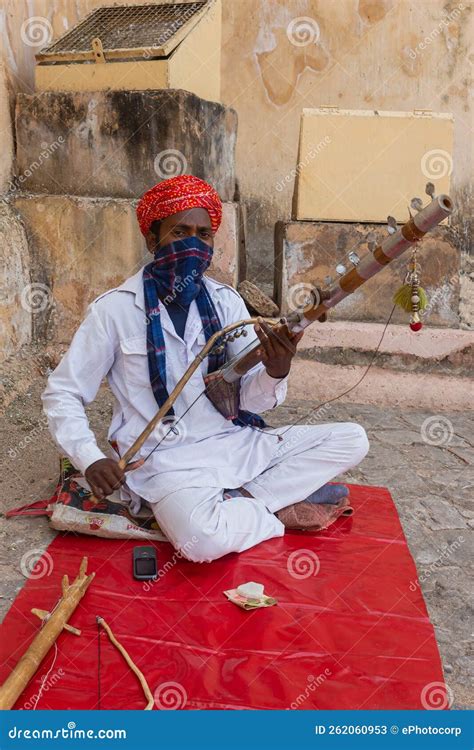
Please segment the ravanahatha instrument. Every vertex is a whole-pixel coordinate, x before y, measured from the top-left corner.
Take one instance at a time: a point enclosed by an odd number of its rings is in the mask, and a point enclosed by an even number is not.
[[[354,263],[353,268],[344,273],[328,291],[328,298],[322,301],[315,289],[313,293],[314,298],[312,302],[302,309],[290,313],[286,319],[290,329],[295,332],[301,331],[314,322],[361,286],[409,248],[414,246],[426,234],[452,213],[453,207],[451,199],[446,195],[439,195],[401,227],[389,234],[383,242]],[[259,343],[252,342],[240,355],[239,359],[230,363],[222,369],[221,374],[226,383],[236,381],[260,361]],[[389,216],[389,230],[394,228]]]
[[[434,196],[434,186],[429,182],[425,191],[432,197],[431,203],[417,212],[406,224],[397,229],[395,220],[388,216],[389,234],[380,245],[369,247],[369,251],[362,260],[353,254],[352,268],[342,273],[337,283],[327,289],[327,298],[323,301],[315,288],[312,301],[306,306],[289,314],[284,320],[262,318],[274,328],[276,336],[280,326],[286,323],[292,331],[299,332],[314,322],[361,286],[409,248],[415,246],[424,236],[452,213],[453,203],[447,195]],[[238,397],[238,386],[241,377],[262,360],[260,342],[253,341],[220,370],[208,378],[206,394],[216,408],[228,419],[234,419]],[[125,469],[158,425],[165,417],[193,374],[213,348],[224,346],[226,341],[241,335],[246,335],[245,327],[262,321],[260,317],[238,321],[225,327],[213,335],[184,374],[166,401],[136,440],[119,461],[120,468]],[[420,199],[413,199],[412,207],[421,203]]]

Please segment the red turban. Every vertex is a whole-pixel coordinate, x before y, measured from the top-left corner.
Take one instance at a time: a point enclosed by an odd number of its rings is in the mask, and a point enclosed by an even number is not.
[[[192,175],[182,175],[162,181],[146,192],[141,198],[137,207],[137,217],[141,232],[145,236],[154,221],[163,219],[187,209],[198,208],[204,208],[209,212],[213,233],[217,232],[222,219],[222,202],[216,190],[206,182]]]

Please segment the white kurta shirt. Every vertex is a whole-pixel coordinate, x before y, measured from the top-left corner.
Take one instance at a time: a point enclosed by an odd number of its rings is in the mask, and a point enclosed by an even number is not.
[[[119,287],[100,296],[89,307],[87,316],[77,331],[67,352],[49,379],[43,395],[43,402],[51,433],[58,446],[82,473],[94,462],[106,457],[89,426],[84,407],[94,400],[102,380],[106,376],[115,399],[113,416],[108,434],[109,440],[117,441],[121,456],[129,448],[159,409],[150,385],[146,340],[146,321],[142,269]],[[134,494],[155,503],[179,487],[236,488],[256,477],[266,468],[275,450],[276,435],[234,425],[220,414],[204,394],[176,426],[177,434],[171,432],[140,468],[127,474],[127,485]],[[169,394],[206,342],[197,306],[194,301],[190,306],[183,341],[177,334],[164,305],[159,308],[166,349],[167,390]],[[262,365],[258,365],[241,379],[240,407],[251,412],[263,412],[284,402],[288,382],[271,378]],[[223,326],[250,316],[240,295],[230,287],[205,276],[205,282]],[[207,364],[207,359],[192,376],[174,405],[177,420],[203,390]],[[169,429],[169,424],[155,429],[134,459],[147,456]],[[233,357],[257,336],[250,327],[248,335],[228,344],[229,356]]]

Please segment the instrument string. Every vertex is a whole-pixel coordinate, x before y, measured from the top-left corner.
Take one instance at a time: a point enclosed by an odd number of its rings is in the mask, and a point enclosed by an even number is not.
[[[179,423],[197,402],[203,396],[218,387],[219,383],[217,382],[208,386],[193,400],[180,417],[175,420],[173,420],[168,430],[155,446],[149,452],[143,460],[143,465],[168,436],[172,432],[177,433],[176,428]],[[242,352],[240,352],[226,362],[225,366],[221,369],[225,370],[235,363],[238,362],[242,355]],[[257,427],[251,427],[257,431],[266,432]],[[216,346],[218,346],[220,342],[216,342]]]
[[[283,431],[276,434],[270,433],[265,429],[248,425],[252,430],[276,437],[279,441],[283,440],[283,436],[291,429],[300,424],[302,419],[306,419],[311,416],[321,408],[342,398],[354,390],[360,385],[367,375],[375,362],[387,330],[393,316],[396,306],[394,305],[384,326],[381,336],[370,361],[362,375],[357,382],[336,396],[322,402],[305,414],[302,418],[298,418]],[[210,391],[217,387],[218,383],[213,386],[211,382],[210,387],[205,389],[195,398],[178,419],[174,421],[166,433],[147,455],[144,459],[144,464],[171,432],[175,431],[178,424],[187,414],[202,396],[206,395]],[[226,367],[233,361],[240,360],[241,352],[226,363]]]
[[[58,648],[57,643],[58,642],[54,641],[54,645],[55,651],[54,657],[50,667],[47,673],[43,677],[41,681],[39,690],[34,704],[32,710],[36,710],[39,701],[43,693],[46,682],[54,667],[58,656]],[[61,600],[58,600],[56,604],[52,610],[46,615],[42,621],[40,629],[41,630],[57,608]]]
[[[55,641],[54,644],[55,652],[53,660],[49,669],[47,673],[43,676],[37,696],[34,704],[32,710],[36,710],[39,701],[44,690],[44,688],[48,678],[52,671],[56,662],[58,655],[58,647]]]
[[[283,432],[278,434],[281,438],[288,431],[300,423],[301,419],[305,419],[305,420],[324,406],[338,400],[356,389],[365,378],[374,364],[381,347],[384,337],[393,316],[396,306],[394,305],[385,324],[379,341],[370,361],[362,375],[356,383],[338,395],[332,398],[322,402],[305,414],[302,418],[298,418],[295,422],[288,426]]]

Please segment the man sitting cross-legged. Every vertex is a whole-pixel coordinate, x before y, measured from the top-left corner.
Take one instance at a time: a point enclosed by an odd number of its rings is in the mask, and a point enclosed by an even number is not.
[[[205,375],[221,365],[215,355],[203,361],[174,404],[175,430],[162,425],[148,438],[136,458],[147,460],[126,473],[100,450],[83,408],[95,398],[102,380],[106,376],[116,401],[109,434],[122,456],[147,425],[210,336],[220,328],[250,316],[240,295],[232,288],[204,275],[212,259],[214,238],[222,218],[222,204],[214,188],[196,177],[186,175],[161,182],[143,195],[137,209],[138,221],[154,259],[121,285],[95,299],[64,357],[49,379],[42,401],[55,442],[84,474],[94,494],[101,499],[119,488],[135,513],[143,501],[150,504],[157,521],[173,545],[192,561],[209,561],[284,534],[286,528],[314,528],[319,525],[322,507],[335,506],[334,518],[348,506],[346,486],[326,484],[361,461],[369,450],[364,428],[354,423],[337,423],[276,429],[266,428],[257,415],[281,404],[285,400],[289,370],[301,334],[295,335],[284,328],[276,337],[265,323],[257,327],[252,337],[259,340],[263,361],[241,378],[239,417],[234,422],[226,420],[203,393]],[[251,337],[227,343],[225,356],[232,358],[247,345]]]

